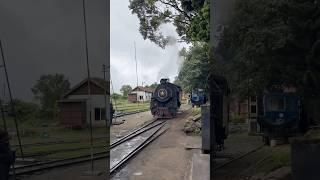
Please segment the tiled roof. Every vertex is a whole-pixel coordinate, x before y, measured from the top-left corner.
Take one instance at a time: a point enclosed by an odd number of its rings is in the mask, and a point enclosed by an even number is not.
[[[141,91],[153,93],[154,91],[154,89],[149,87],[138,86],[131,91]]]

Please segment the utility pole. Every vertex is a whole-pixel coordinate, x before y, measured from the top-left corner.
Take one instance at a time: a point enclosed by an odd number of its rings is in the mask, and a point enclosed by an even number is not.
[[[85,51],[86,57],[85,55],[86,60],[87,76],[87,82],[88,90],[87,88],[88,98],[88,102],[87,100],[89,111],[89,117],[90,135],[90,146],[91,164],[91,175],[94,175],[94,169],[93,150],[93,134],[92,119],[91,100],[91,83],[90,72],[90,68],[88,52],[88,48],[87,33],[86,15],[85,0],[82,0],[83,16],[84,29],[85,47]]]
[[[112,80],[110,75],[110,84],[111,82],[112,93],[114,93],[114,90]],[[114,98],[115,111],[116,113],[117,111],[117,104],[115,96]],[[116,122],[117,116],[115,112],[115,121],[114,119],[115,123]],[[110,92],[110,94],[111,94],[111,93]],[[112,102],[111,101],[111,103],[112,103]],[[112,118],[112,117],[111,116],[111,118]],[[112,119],[111,120],[112,122]]]
[[[137,65],[136,52],[136,44],[134,40],[134,45],[135,55],[134,59],[135,57],[136,67],[136,74],[137,84],[137,88],[138,86],[138,71],[137,67],[138,69]]]
[[[105,110],[105,114],[106,128],[110,127],[109,126],[107,115],[108,114],[107,111],[108,113],[107,108],[107,89],[108,88],[104,87],[104,98]],[[102,66],[103,69],[102,69],[104,81],[106,82],[106,66],[104,63]],[[107,84],[106,85],[107,87]]]
[[[138,71],[137,67],[138,69],[137,65],[136,52],[136,44],[134,40],[134,45],[135,55],[134,59],[135,57],[136,67],[136,72],[137,84],[137,88],[139,86],[138,81]],[[137,93],[137,98],[138,106],[139,108],[139,102],[140,96],[139,98]]]
[[[1,98],[0,101],[0,105],[1,115],[3,122],[4,129],[7,133],[8,132],[7,129],[7,125],[5,117],[5,114],[2,102]]]
[[[9,93],[10,101],[11,105],[11,109],[14,115],[14,120],[16,131],[16,132],[18,139],[20,150],[21,155],[22,159],[24,159],[24,155],[23,153],[21,140],[18,126],[17,119],[16,111],[15,106],[13,102],[13,98],[12,96],[10,84],[8,76],[8,72],[7,71],[5,58],[3,50],[2,42],[0,39],[0,45],[1,55],[3,63],[1,67],[3,67],[4,68],[7,84],[8,89]]]

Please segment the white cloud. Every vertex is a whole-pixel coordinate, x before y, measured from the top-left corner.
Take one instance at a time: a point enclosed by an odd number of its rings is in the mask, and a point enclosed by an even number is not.
[[[162,49],[150,41],[143,39],[139,31],[139,21],[135,14],[132,15],[128,7],[130,1],[126,0],[111,0],[111,20],[110,24],[111,30],[110,54],[111,64],[111,71],[110,71],[114,89],[115,92],[119,92],[119,90],[123,84],[128,84],[133,87],[136,86],[136,74],[134,54],[134,42],[136,42],[136,49],[138,65],[138,71],[139,85],[145,84],[151,84],[155,82],[159,82],[160,78],[165,77],[169,77],[173,82],[173,78],[178,75],[179,62],[178,51],[186,44],[175,44],[164,49]],[[173,25],[169,24],[161,25],[161,31],[165,35],[169,35],[174,37],[178,36]]]

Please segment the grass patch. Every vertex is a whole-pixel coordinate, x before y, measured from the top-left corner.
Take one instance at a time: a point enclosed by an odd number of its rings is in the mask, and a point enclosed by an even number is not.
[[[235,123],[246,123],[246,118],[243,117],[238,115],[233,116],[231,119],[230,117],[230,122]]]
[[[259,163],[254,171],[256,172],[254,173],[262,173],[267,174],[281,167],[290,166],[291,162],[290,151],[290,145],[281,145],[283,146],[271,147],[264,147],[263,153],[262,151],[260,155],[260,156],[266,158],[262,158],[261,162]]]
[[[192,108],[192,116],[196,116],[200,114],[201,112],[201,108],[199,107],[196,107]]]
[[[140,110],[148,110],[150,106],[150,102],[145,102],[133,103],[129,102],[126,100],[120,99],[122,100],[117,100],[116,103],[116,105],[114,101],[113,102],[113,106],[116,111],[127,112],[132,112]]]

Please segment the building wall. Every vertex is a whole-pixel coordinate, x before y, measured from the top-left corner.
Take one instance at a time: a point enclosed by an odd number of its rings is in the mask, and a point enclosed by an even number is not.
[[[95,120],[95,108],[105,108],[105,104],[104,95],[91,95],[91,114],[92,124],[95,126],[105,126],[106,123],[105,120]],[[86,95],[72,95],[68,96],[68,99],[86,99],[89,97]],[[87,116],[86,121],[88,125],[90,122],[90,118],[89,120],[90,115],[90,111],[89,106],[90,106],[87,100],[87,108],[86,106],[87,112],[86,111]],[[107,110],[108,108],[109,107],[107,103]]]
[[[128,94],[128,101],[131,102],[137,102],[137,98],[136,94]]]
[[[132,91],[131,94],[137,94],[137,101],[142,102],[146,101],[150,101],[152,96],[152,93],[141,91]],[[144,97],[142,98],[144,99],[140,99],[140,96]]]

